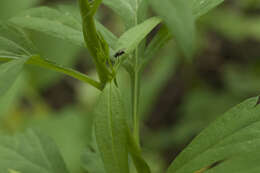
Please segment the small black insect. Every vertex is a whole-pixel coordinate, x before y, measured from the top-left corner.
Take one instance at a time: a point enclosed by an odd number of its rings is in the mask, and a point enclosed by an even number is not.
[[[119,51],[115,53],[114,57],[117,58],[122,55],[126,53],[124,52],[126,51],[120,50]]]

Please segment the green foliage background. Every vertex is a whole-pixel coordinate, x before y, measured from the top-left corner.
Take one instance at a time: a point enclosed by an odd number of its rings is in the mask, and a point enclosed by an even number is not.
[[[259,78],[260,74],[259,46],[260,32],[260,0],[227,0],[220,6],[199,19],[196,23],[197,27],[193,60],[193,64],[184,63],[181,53],[176,49],[172,49],[172,45],[177,43],[181,45],[181,50],[190,49],[191,43],[183,43],[181,38],[176,37],[176,42],[171,41],[159,52],[155,53],[151,63],[144,70],[145,74],[141,80],[142,86],[140,100],[140,110],[142,117],[141,137],[144,148],[144,156],[154,173],[160,173],[166,170],[170,163],[176,156],[198,133],[231,107],[245,99],[259,94],[260,86]],[[42,168],[33,170],[39,172],[65,172],[82,173],[88,171],[92,173],[102,173],[105,168],[96,169],[96,164],[101,162],[96,149],[96,145],[92,140],[93,107],[100,92],[88,85],[56,73],[49,71],[44,71],[40,68],[26,65],[26,68],[12,87],[4,96],[0,95],[0,129],[3,134],[18,134],[28,128],[36,129],[53,138],[58,146],[67,166],[59,166],[62,170],[48,165],[48,156],[40,156],[38,161],[44,164]],[[76,69],[96,77],[93,64],[88,52],[80,47],[39,32],[27,30],[40,53],[50,60],[59,64]],[[61,10],[69,11],[80,20],[75,1],[21,0],[0,0],[0,20],[4,21],[33,6],[44,5],[57,7]],[[129,18],[120,19],[117,14],[103,6],[97,15],[100,21],[117,35],[122,33],[124,21],[131,23],[133,19]],[[123,96],[125,105],[129,105],[130,95],[129,91],[130,85],[126,72],[122,70],[118,78],[119,86]],[[36,154],[41,150],[41,146],[48,137],[39,137],[36,132],[28,131],[25,137],[29,139],[35,139],[38,143],[30,144],[25,141],[20,146],[36,146],[32,153]],[[182,32],[182,28],[190,28],[184,22],[181,28],[174,28],[177,36],[187,36]],[[246,162],[247,156],[230,161],[238,164]],[[206,165],[198,165],[199,160],[189,170],[193,172]],[[2,138],[3,143],[16,143],[14,139]],[[199,11],[194,7],[193,12],[197,18],[202,15]],[[211,170],[211,172],[221,172],[221,167]],[[157,9],[152,12],[162,12],[166,9]],[[55,162],[62,165],[62,161],[57,158]],[[192,54],[188,53],[184,55],[190,58]],[[155,18],[155,24],[151,22],[151,27],[157,24]],[[15,146],[18,152],[21,152],[19,147]],[[162,16],[167,20],[167,13]],[[82,160],[87,166],[82,167]],[[117,9],[119,14],[125,12]],[[95,158],[95,161],[89,159],[89,157]],[[57,153],[54,157],[61,157]],[[181,19],[188,16],[180,16]],[[226,162],[227,166],[232,163]],[[228,167],[233,170],[232,166]]]

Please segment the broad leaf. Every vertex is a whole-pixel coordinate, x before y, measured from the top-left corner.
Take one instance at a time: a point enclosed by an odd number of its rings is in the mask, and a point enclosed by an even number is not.
[[[92,123],[92,118],[90,114],[87,116],[82,112],[79,109],[69,108],[63,110],[56,113],[52,113],[48,112],[44,113],[38,113],[38,116],[29,121],[28,126],[43,132],[47,135],[51,137],[55,142],[59,148],[69,171],[72,173],[82,173],[81,166],[81,161],[80,157],[85,150],[85,148],[89,141],[91,135]],[[67,128],[70,127],[70,130]]]
[[[150,3],[154,10],[158,14],[163,18],[166,24],[169,28],[171,32],[176,40],[179,46],[186,56],[188,58],[190,58],[192,54],[193,50],[194,34],[195,29],[194,22],[194,18],[192,12],[192,8],[190,2],[186,0],[166,0],[162,1],[154,0],[149,0],[148,2]]]
[[[260,146],[260,139],[259,141],[260,133],[259,129],[260,113],[260,106],[257,104],[258,98],[251,98],[240,104],[236,106],[227,112],[198,135],[184,151],[180,154],[169,168],[168,173],[183,173],[199,171],[212,165],[219,162],[231,160],[242,155],[242,156],[247,154],[258,150]]]
[[[36,49],[34,45],[31,41],[26,33],[20,28],[15,25],[8,22],[1,22],[0,25],[0,51],[3,52],[3,51],[12,52],[12,54],[21,55],[30,55],[36,52]]]
[[[193,0],[193,5],[192,12],[193,10],[193,15],[197,18],[203,15],[215,7],[225,1],[223,0]]]
[[[153,17],[149,19],[148,19],[142,23],[130,29],[123,34],[118,40],[116,45],[116,49],[117,51],[122,50],[124,50],[125,53],[128,54],[132,53],[135,49],[140,43],[154,28],[156,26],[161,22],[161,19],[157,17]]]
[[[14,137],[0,136],[0,172],[4,173],[10,171],[10,170],[23,173],[58,173],[56,172],[69,173],[60,154],[56,146],[52,140],[48,137],[44,136],[45,135],[33,131],[29,131],[24,134],[18,135]]]
[[[85,44],[82,31],[82,27],[80,21],[73,16],[70,12],[66,12],[46,7],[39,7],[37,8],[33,8],[28,10],[24,12],[18,16],[10,19],[11,22],[25,28],[41,32],[54,37],[65,40],[85,48]],[[113,46],[116,39],[116,37],[101,24],[97,22],[97,28],[108,42],[110,44]]]
[[[81,25],[73,16],[68,13],[63,14],[58,11],[57,10],[46,7],[40,7],[38,8],[33,8],[28,10],[24,12],[18,16],[11,19],[9,20],[12,22],[20,26],[25,28],[34,30],[45,33],[45,34],[62,39],[69,41],[76,44],[77,45],[84,47],[84,41],[81,30]]]
[[[21,73],[23,66],[27,60],[29,58],[25,57],[23,58],[22,58],[5,63],[1,65],[0,66],[0,97],[1,97],[6,94],[6,93],[8,90],[16,80],[19,74]]]
[[[136,21],[135,17],[137,12],[133,9],[132,5],[130,4],[128,0],[103,0],[103,3],[110,8],[122,18],[125,23],[126,27],[129,28],[134,25]]]
[[[127,138],[127,131],[126,116],[119,91],[113,83],[108,83],[101,95],[97,105],[95,109],[95,114],[96,118],[95,123],[95,132],[98,148],[102,159],[104,164],[105,169],[107,173],[113,173],[118,172],[127,173],[129,172],[128,163]]]

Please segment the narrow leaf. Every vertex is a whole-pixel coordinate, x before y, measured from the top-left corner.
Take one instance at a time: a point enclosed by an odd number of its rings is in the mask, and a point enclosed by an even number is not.
[[[6,172],[12,170],[17,172],[26,173],[55,173],[59,172],[64,173],[69,173],[62,158],[58,150],[56,145],[54,143],[50,138],[45,136],[38,132],[28,131],[24,134],[18,135],[14,137],[0,136],[0,172]]]
[[[103,3],[110,8],[122,18],[125,23],[126,27],[129,28],[135,24],[135,18],[137,14],[136,13],[131,5],[128,0],[103,0]]]
[[[149,2],[153,8],[155,12],[157,12],[163,19],[175,38],[177,43],[187,58],[191,58],[193,50],[194,34],[195,29],[194,22],[194,18],[192,12],[192,8],[189,1],[185,0],[166,0],[162,2],[163,1],[153,0],[149,0]],[[169,14],[170,11],[170,16]]]
[[[260,121],[260,107],[256,105],[258,98],[255,97],[247,100],[240,104],[236,106],[227,112],[198,135],[184,151],[180,154],[169,168],[168,173],[182,173],[193,172],[201,170],[220,161],[225,160],[229,160],[258,150],[260,146],[260,139],[259,141],[260,133],[259,129]]]
[[[105,169],[107,173],[114,173],[118,172],[127,173],[129,172],[128,163],[127,138],[127,131],[126,116],[119,91],[113,83],[107,84],[107,85],[102,93],[97,105],[95,109],[95,114],[96,118],[95,123],[95,132],[98,148],[100,152],[101,157],[103,161]]]
[[[193,15],[197,18],[205,14],[212,9],[223,2],[225,1],[223,0],[193,0],[193,5],[192,12],[193,10]]]
[[[146,67],[145,66],[154,56],[157,52],[159,50],[170,40],[172,36],[171,35],[165,25],[163,25],[155,36],[149,44],[146,49],[144,53],[144,59],[143,57],[142,67]]]
[[[2,97],[16,80],[18,76],[21,72],[24,64],[27,60],[28,58],[24,57],[26,58],[22,58],[5,63],[1,65],[0,66],[0,97]]]
[[[123,34],[118,40],[116,46],[116,51],[123,50],[124,50],[124,52],[128,54],[132,53],[135,49],[141,42],[161,21],[161,19],[157,17],[153,17],[149,19],[148,19],[142,23],[130,29]]]

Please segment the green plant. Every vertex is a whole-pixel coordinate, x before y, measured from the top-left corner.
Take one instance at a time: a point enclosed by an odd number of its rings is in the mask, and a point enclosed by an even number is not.
[[[99,90],[101,94],[94,111],[95,118],[94,123],[94,136],[93,143],[83,155],[83,167],[86,171],[95,173],[130,173],[130,163],[133,163],[138,173],[147,173],[151,172],[149,165],[143,156],[140,139],[140,78],[146,65],[153,60],[154,54],[162,48],[169,40],[174,39],[184,57],[186,63],[191,63],[194,48],[195,23],[196,19],[203,15],[223,1],[224,0],[194,0],[190,2],[182,0],[106,0],[102,2],[116,12],[125,22],[126,31],[118,38],[95,19],[95,15],[103,0],[78,0],[82,22],[76,19],[71,13],[45,7],[34,8],[26,11],[19,15],[1,23],[0,30],[0,60],[4,63],[0,64],[0,96],[2,97],[14,82],[25,64],[34,65],[65,74],[89,84]],[[176,159],[168,169],[167,173],[238,172],[259,172],[258,164],[259,130],[260,109],[257,98],[252,98],[236,106],[213,123],[198,136],[193,141]],[[32,172],[47,173],[69,172],[54,142],[48,137],[37,131],[30,131],[14,137],[0,136],[0,172],[19,173],[28,173]],[[87,48],[93,58],[98,76],[98,80],[93,79],[83,73],[67,68],[45,59],[40,55],[24,29],[34,30]],[[116,80],[121,66],[128,72],[131,85],[131,104],[127,105],[131,107],[131,118],[125,115],[130,114],[125,107],[119,88],[121,83]],[[160,29],[148,45],[145,38],[160,23]],[[149,4],[159,17],[147,18]]]

